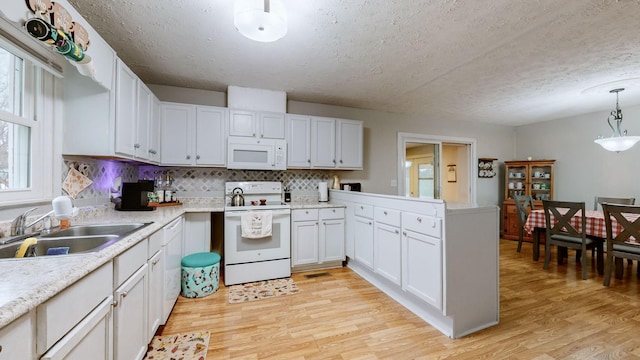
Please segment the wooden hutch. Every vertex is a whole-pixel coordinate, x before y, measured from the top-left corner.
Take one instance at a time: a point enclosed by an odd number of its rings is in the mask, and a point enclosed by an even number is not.
[[[542,209],[542,200],[554,200],[554,166],[555,160],[524,160],[520,161],[505,161],[505,189],[503,207],[503,214],[502,237],[508,239],[517,240],[519,236],[519,225],[517,211],[514,200],[514,195],[531,195],[534,201],[534,205],[535,209]],[[525,233],[524,241],[532,241],[532,237]]]

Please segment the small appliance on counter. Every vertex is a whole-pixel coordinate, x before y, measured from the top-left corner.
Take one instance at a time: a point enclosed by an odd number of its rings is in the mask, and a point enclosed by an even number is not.
[[[318,201],[321,202],[328,202],[328,183],[326,182],[319,182],[318,187],[319,194]]]
[[[122,211],[150,211],[155,209],[155,207],[148,207],[148,193],[154,192],[154,181],[143,181],[145,180],[137,182],[124,182],[122,185],[122,194],[121,201],[115,205],[115,209]]]
[[[340,185],[340,189],[343,190],[348,191],[352,191],[361,192],[361,183],[341,183]]]

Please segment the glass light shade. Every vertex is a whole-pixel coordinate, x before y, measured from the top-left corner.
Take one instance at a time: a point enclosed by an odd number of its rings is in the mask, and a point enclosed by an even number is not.
[[[234,25],[241,34],[250,39],[261,42],[273,42],[285,36],[287,32],[287,20],[285,8],[280,0],[235,0],[234,17]],[[268,2],[268,9],[264,8]]]
[[[640,140],[640,136],[615,136],[607,138],[600,138],[593,141],[600,145],[605,149],[609,151],[613,151],[618,152],[627,150],[634,146]]]

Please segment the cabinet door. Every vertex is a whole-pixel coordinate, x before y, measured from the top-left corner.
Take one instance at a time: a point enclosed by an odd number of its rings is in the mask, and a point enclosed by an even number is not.
[[[0,360],[29,359],[36,359],[36,348],[34,339],[36,335],[35,320],[35,310],[30,312],[13,321],[12,323],[0,329]]]
[[[403,251],[402,262],[403,266],[402,277],[402,288],[437,308],[442,310],[442,266],[441,243],[440,239],[411,231],[403,230]]]
[[[138,85],[136,128],[136,140],[134,144],[135,156],[137,158],[145,160],[149,160],[150,158],[149,146],[150,142],[150,128],[152,112],[152,94],[146,85],[140,81],[137,81]]]
[[[363,217],[355,216],[355,225],[354,229],[355,233],[355,259],[360,263],[373,270],[374,262],[374,244],[373,237],[374,239],[373,224],[371,220]]]
[[[164,165],[191,165],[195,163],[195,143],[192,139],[192,135],[195,131],[195,106],[191,105],[173,104],[165,103],[161,105],[161,163]]]
[[[87,359],[106,360],[112,359],[113,346],[112,335],[112,305],[113,297],[109,296],[75,327],[39,359],[44,360],[83,360]]]
[[[116,69],[116,92],[115,147],[115,151],[118,153],[131,156],[135,155],[135,145],[137,136],[136,131],[137,105],[136,102],[137,98],[138,78],[121,60],[118,59]]]
[[[233,109],[229,111],[229,136],[238,136],[257,137],[257,117],[255,112],[242,110],[237,110]]]
[[[312,167],[327,168],[333,168],[336,166],[335,147],[336,142],[335,133],[335,120],[330,118],[312,117],[311,138],[311,163]]]
[[[384,277],[396,284],[401,286],[401,262],[402,258],[401,247],[402,242],[399,228],[376,222],[374,234],[375,252],[374,262],[375,266],[374,271]]]
[[[151,115],[150,119],[149,128],[149,160],[154,163],[160,163],[160,146],[161,132],[160,105],[160,101],[156,97],[152,95]]]
[[[120,286],[114,293],[114,300],[116,304],[114,307],[114,360],[138,360],[143,358],[146,353],[148,341],[147,332],[148,323],[147,319],[148,289],[147,278],[148,266],[149,265],[145,264]]]
[[[149,285],[148,294],[148,301],[147,342],[151,341],[154,335],[161,324],[162,320],[162,307],[163,303],[162,299],[164,282],[164,254],[162,249],[155,253],[148,261],[148,281]]]
[[[319,237],[320,235],[320,263],[327,261],[341,261],[345,260],[345,247],[344,240],[345,234],[344,219],[327,219],[325,220],[321,220]]]
[[[226,120],[227,110],[223,108],[197,106],[197,118],[196,133],[196,165],[226,166],[226,149],[227,145],[226,136]]]
[[[351,120],[344,120],[340,119],[336,121],[337,133],[336,153],[337,165],[338,168],[353,169],[362,169],[363,165],[363,129],[362,122]]]
[[[258,112],[259,122],[259,137],[264,138],[281,139],[285,139],[285,114],[280,113]]]
[[[287,137],[286,135],[288,149],[287,164],[287,168],[309,168],[311,165],[311,157],[310,153],[311,145],[311,116],[291,115],[287,115],[287,120],[286,124],[287,128]]]
[[[291,236],[292,242],[292,265],[294,266],[308,264],[315,264],[319,262],[318,221],[314,220],[310,221],[296,221],[292,222],[292,232]]]

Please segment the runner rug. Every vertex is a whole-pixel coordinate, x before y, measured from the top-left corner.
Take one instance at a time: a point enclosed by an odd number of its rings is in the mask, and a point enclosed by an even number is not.
[[[256,282],[230,286],[229,291],[229,304],[238,303],[266,299],[279,296],[291,295],[299,292],[300,290],[291,278],[286,278],[284,279],[279,279]]]
[[[174,359],[189,360],[206,360],[206,356],[209,342],[210,335],[208,331],[171,335],[159,336],[155,336],[150,344],[146,355],[144,359],[151,360],[170,360]]]

